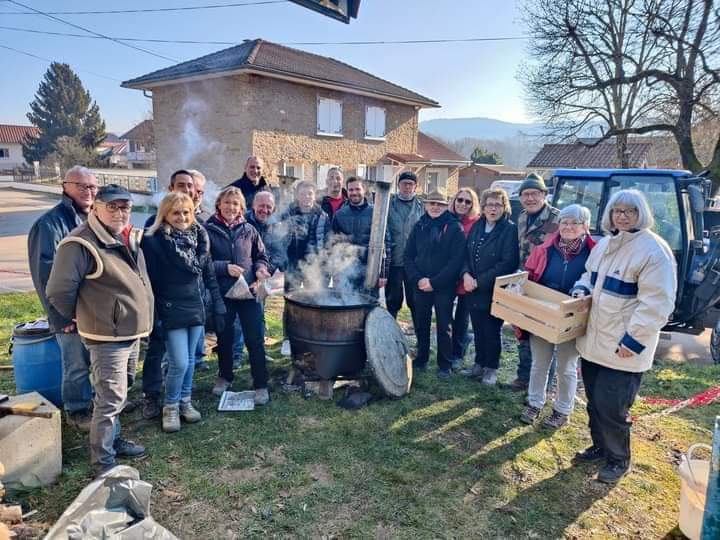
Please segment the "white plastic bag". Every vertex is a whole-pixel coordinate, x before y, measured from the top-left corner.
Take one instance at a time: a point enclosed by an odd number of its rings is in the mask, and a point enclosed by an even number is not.
[[[236,282],[233,286],[225,295],[226,298],[236,300],[241,300],[254,299],[254,296],[247,283],[242,273],[238,278]]]

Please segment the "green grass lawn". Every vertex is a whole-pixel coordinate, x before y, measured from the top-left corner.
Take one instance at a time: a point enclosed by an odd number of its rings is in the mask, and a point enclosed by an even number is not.
[[[142,420],[139,411],[123,416],[124,434],[147,445],[148,457],[133,464],[153,487],[152,517],[182,538],[297,537],[332,538],[672,538],[677,523],[679,483],[675,468],[679,455],[693,442],[710,442],[713,418],[720,413],[720,403],[667,416],[646,416],[663,408],[638,403],[633,411],[637,418],[633,436],[634,471],[612,489],[593,480],[594,466],[572,467],[571,456],[589,444],[586,413],[579,404],[568,426],[556,432],[525,426],[517,420],[523,406],[523,396],[502,388],[488,388],[455,375],[450,382],[439,383],[431,371],[416,378],[410,395],[400,400],[380,400],[357,412],[344,411],[330,402],[304,398],[298,393],[284,394],[275,386],[271,405],[250,413],[216,413],[217,399],[210,394],[215,372],[197,374],[194,399],[205,420],[176,434],[163,434],[158,422]],[[52,524],[91,478],[86,435],[64,428],[63,443],[64,470],[57,485],[10,494],[28,510],[40,511],[32,519]],[[720,381],[720,367],[664,363],[646,376],[640,394],[683,399]],[[0,295],[0,363],[8,363],[7,344],[13,323],[34,318],[41,312],[34,295]],[[281,300],[274,299],[268,308],[269,354],[279,356]],[[512,337],[508,335],[500,375],[501,383],[512,380],[516,358]],[[0,393],[14,390],[11,372],[0,371]],[[270,365],[275,381],[281,380],[288,366],[286,361]],[[249,369],[243,366],[235,388],[250,387]],[[139,382],[130,395],[139,399]]]

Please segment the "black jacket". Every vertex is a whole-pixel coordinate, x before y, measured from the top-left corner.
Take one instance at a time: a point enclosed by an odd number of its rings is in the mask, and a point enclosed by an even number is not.
[[[323,211],[328,215],[330,219],[333,219],[334,213],[332,207],[330,203],[330,198],[328,195],[324,195],[321,200],[320,205]],[[347,190],[344,188],[341,189],[341,195],[344,201],[340,208],[338,210],[348,204],[348,199]]]
[[[246,208],[251,208],[255,194],[260,191],[271,191],[269,184],[263,176],[261,176],[257,185],[253,184],[244,172],[242,177],[232,182],[230,185],[239,188],[242,192],[246,202]]]
[[[369,245],[373,211],[373,207],[365,200],[361,205],[355,206],[351,204],[347,204],[337,211],[332,221],[333,243],[345,241],[363,248],[360,253],[360,264],[366,265],[368,256],[367,249]],[[391,245],[390,229],[386,229],[384,262],[381,266],[380,277],[386,278],[390,261],[389,252]]]
[[[245,214],[247,222],[254,226],[259,233],[265,247],[267,256],[269,261],[268,271],[272,274],[277,270],[284,271],[287,265],[287,238],[286,229],[284,225],[278,222],[275,215],[271,216],[268,222],[264,223],[259,222],[256,217],[252,209]]]
[[[213,214],[206,222],[206,227],[210,240],[210,250],[220,291],[223,296],[236,283],[236,278],[229,275],[227,268],[229,264],[235,264],[240,266],[245,270],[244,277],[249,285],[256,281],[255,273],[262,266],[269,268],[270,264],[260,234],[251,224],[244,222],[231,230]]]
[[[174,248],[159,228],[153,235],[144,235],[142,243],[142,247],[155,298],[156,313],[164,328],[168,330],[206,324],[212,315],[225,315],[225,306],[221,296],[210,256],[208,235],[203,227],[197,225],[198,237],[198,256],[201,262],[202,274],[192,273],[189,269],[177,263],[177,256],[173,253]]]
[[[70,197],[63,194],[62,199],[57,205],[42,215],[33,225],[28,235],[28,247],[29,263],[32,280],[44,310],[48,317],[49,325],[52,331],[58,332],[73,321],[61,315],[48,300],[46,293],[47,284],[55,257],[58,245],[70,232],[85,221],[87,216],[77,211]]]
[[[309,254],[316,252],[324,247],[329,237],[330,223],[328,216],[316,203],[310,212],[303,213],[296,203],[292,203],[288,209],[281,215],[280,220],[287,232],[287,254],[288,266],[296,268],[300,261],[304,260]]]
[[[471,308],[489,312],[492,299],[494,284],[497,277],[513,273],[517,270],[519,262],[519,247],[516,225],[506,217],[498,221],[482,242],[486,221],[483,216],[473,226],[468,236],[462,273],[467,272],[478,281],[478,287],[468,295]]]
[[[420,279],[428,277],[434,291],[451,291],[455,289],[464,259],[465,237],[461,224],[453,214],[446,211],[441,215],[433,220],[427,213],[420,218],[411,231],[406,244],[404,259],[405,271],[409,281],[417,288],[417,283]]]

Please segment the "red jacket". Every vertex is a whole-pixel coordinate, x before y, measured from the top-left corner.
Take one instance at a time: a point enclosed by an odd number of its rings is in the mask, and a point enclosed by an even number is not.
[[[528,279],[535,282],[539,281],[543,274],[547,266],[548,256],[548,250],[559,236],[561,232],[557,231],[546,238],[542,244],[533,248],[525,264],[525,269],[529,274]],[[596,243],[588,233],[586,240],[589,249],[592,250]]]
[[[478,216],[470,217],[466,216],[460,219],[462,225],[465,238],[466,240],[473,226],[480,218],[479,214]],[[456,295],[461,296],[467,294],[467,291],[464,289],[462,275],[456,288]]]

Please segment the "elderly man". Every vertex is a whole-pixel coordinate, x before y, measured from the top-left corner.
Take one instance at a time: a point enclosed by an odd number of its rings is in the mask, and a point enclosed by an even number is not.
[[[207,181],[205,175],[197,169],[190,169],[186,172],[189,172],[192,178],[193,184],[193,192],[192,196],[196,211],[196,219],[200,224],[204,224],[205,221],[211,214],[205,211],[202,205]]]
[[[246,207],[252,207],[253,198],[259,191],[270,191],[270,186],[262,174],[264,164],[262,159],[256,156],[251,156],[247,159],[242,177],[234,181],[231,185],[239,188],[242,192],[246,202]]]
[[[145,453],[145,447],[120,437],[120,414],[127,399],[129,380],[135,369],[140,338],[148,336],[152,328],[154,299],[140,244],[143,231],[132,227],[130,220],[132,201],[130,193],[118,184],[104,186],[98,191],[93,210],[85,223],[74,230],[59,245],[46,290],[48,299],[55,309],[66,319],[76,321],[77,330],[90,353],[91,372],[95,389],[94,404],[90,429],[90,445],[91,465],[99,476],[116,465],[116,456],[137,457]]]
[[[277,270],[284,271],[287,261],[287,252],[286,231],[283,231],[284,227],[277,220],[275,214],[276,207],[274,193],[267,191],[256,193],[251,209],[246,212],[246,220],[257,229],[264,244],[269,261],[268,272],[272,275]]]
[[[417,177],[413,172],[402,172],[398,178],[398,193],[392,196],[389,207],[388,220],[388,228],[393,241],[390,266],[386,291],[386,302],[389,313],[396,318],[405,298],[414,322],[414,292],[416,285],[409,280],[405,270],[404,254],[407,240],[414,226],[425,213],[423,204],[416,195]]]
[[[523,210],[519,216],[517,225],[520,250],[520,268],[524,268],[525,263],[533,248],[542,244],[548,236],[558,230],[559,216],[559,210],[550,205],[545,201],[548,190],[541,175],[530,173],[521,184],[518,192]],[[521,391],[528,389],[532,360],[532,356],[527,332],[522,332],[518,340],[518,354],[519,360],[516,379],[511,383],[511,388]],[[553,379],[555,369],[553,363],[549,376],[549,385]]]
[[[30,269],[33,283],[48,319],[50,328],[55,334],[61,351],[62,365],[62,396],[67,424],[87,432],[90,427],[92,391],[89,375],[90,360],[88,351],[82,343],[72,319],[63,316],[49,302],[46,293],[46,288],[59,243],[76,227],[85,222],[90,211],[98,189],[97,180],[91,171],[81,166],[74,166],[64,175],[62,199],[58,204],[40,217],[33,225],[28,236],[28,249]]]

